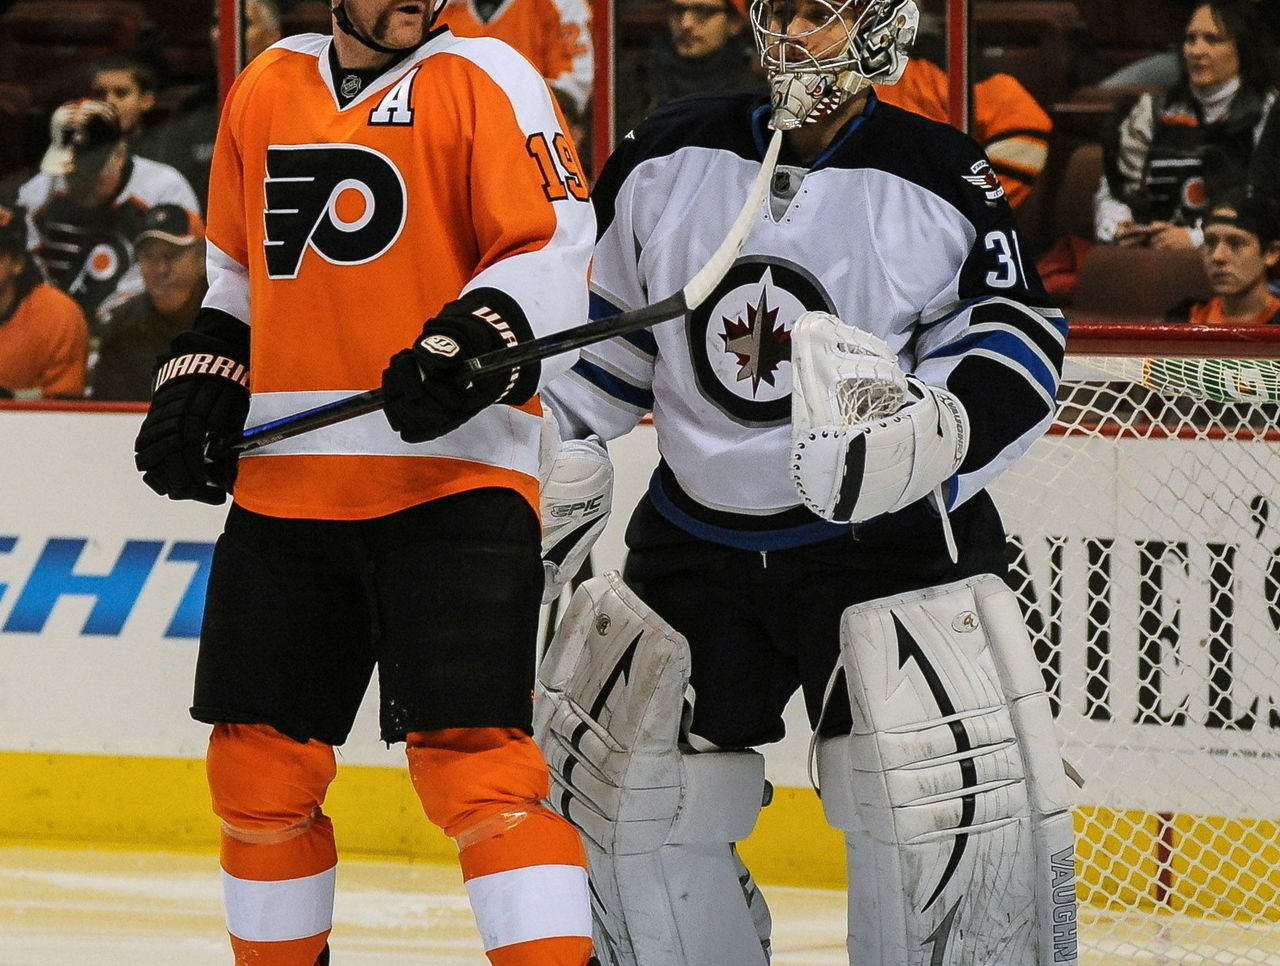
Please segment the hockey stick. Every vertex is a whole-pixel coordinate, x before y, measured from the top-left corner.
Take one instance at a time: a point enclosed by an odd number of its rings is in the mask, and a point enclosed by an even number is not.
[[[1160,393],[1224,403],[1280,403],[1280,360],[1266,358],[1108,357],[1082,357],[1074,360],[1085,381],[1103,378],[1124,379]]]
[[[503,371],[645,328],[655,323],[680,316],[701,304],[721,281],[733,264],[755,221],[771,180],[781,146],[782,132],[775,130],[747,200],[718,249],[680,291],[656,303],[471,358],[465,362],[468,375],[473,377]],[[229,452],[245,453],[270,444],[381,409],[385,401],[381,388],[370,390],[250,428],[225,448]]]

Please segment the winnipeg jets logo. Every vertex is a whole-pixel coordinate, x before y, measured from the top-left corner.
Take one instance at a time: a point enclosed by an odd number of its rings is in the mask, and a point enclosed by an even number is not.
[[[998,177],[987,160],[983,159],[973,163],[969,169],[970,173],[962,176],[966,182],[983,191],[988,202],[992,203],[1005,194]]]
[[[723,330],[720,335],[726,351],[735,357],[739,366],[738,381],[750,380],[753,396],[757,395],[762,382],[775,386],[775,374],[782,362],[791,360],[790,330],[776,323],[778,311],[768,307],[768,290],[762,287],[758,304],[746,304],[745,318],[723,319]]]
[[[727,416],[746,425],[769,425],[790,419],[791,365],[791,327],[798,316],[808,310],[832,311],[832,299],[811,275],[791,263],[771,258],[749,257],[740,260],[689,318],[686,330],[698,391]]]
[[[265,182],[264,249],[270,278],[296,278],[308,247],[335,265],[356,265],[370,262],[388,250],[401,233],[405,221],[407,196],[404,180],[393,162],[380,152],[358,145],[314,144],[269,147]]]

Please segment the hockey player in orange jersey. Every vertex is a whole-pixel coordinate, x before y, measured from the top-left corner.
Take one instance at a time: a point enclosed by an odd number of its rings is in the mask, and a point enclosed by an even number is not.
[[[191,714],[213,726],[206,762],[214,809],[221,820],[221,859],[228,926],[237,965],[327,965],[337,860],[333,826],[322,808],[341,745],[377,666],[382,737],[406,744],[409,775],[428,818],[454,839],[484,947],[494,966],[583,966],[592,953],[585,856],[577,832],[541,803],[548,791],[547,766],[530,736],[536,629],[542,586],[536,480],[542,417],[536,390],[571,359],[468,382],[458,378],[463,359],[567,327],[587,316],[586,272],[595,229],[583,176],[545,84],[511,48],[493,39],[461,39],[433,23],[444,0],[336,0],[332,36],[290,36],[263,53],[238,77],[224,109],[212,165],[208,231],[210,289],[191,332],[180,334],[160,361],[151,406],[136,441],[136,462],[147,484],[168,498],[232,503],[213,557]],[[236,464],[209,441],[377,384],[381,377],[387,410],[256,451]]]

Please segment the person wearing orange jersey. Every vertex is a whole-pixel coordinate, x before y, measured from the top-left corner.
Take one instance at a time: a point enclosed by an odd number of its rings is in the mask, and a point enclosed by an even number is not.
[[[973,137],[982,145],[1011,205],[1016,208],[1025,201],[1046,164],[1052,124],[1050,117],[1027,89],[1014,76],[979,68],[971,89]],[[944,68],[945,52],[942,38],[937,33],[920,33],[902,79],[895,85],[877,87],[877,96],[884,101],[944,123],[949,121],[948,79]]]
[[[1209,300],[1185,302],[1169,312],[1169,321],[1211,325],[1256,325],[1280,323],[1280,299],[1269,287],[1269,274],[1280,261],[1280,213],[1274,200],[1266,196],[1237,191],[1213,204],[1204,220],[1204,240],[1202,252],[1213,295]]]
[[[72,298],[46,282],[27,249],[25,213],[21,208],[0,206],[0,399],[77,398],[84,394],[88,347],[88,327],[82,310]]]
[[[571,109],[577,118],[583,118],[591,91],[594,69],[591,35],[591,10],[586,0],[449,0],[440,18],[459,37],[493,37],[503,40],[524,55],[562,98],[562,104]]]
[[[466,358],[562,330],[587,316],[586,274],[595,230],[584,177],[547,89],[526,61],[500,40],[461,38],[434,22],[443,0],[336,0],[332,35],[287,36],[255,59],[237,79],[225,106],[213,157],[206,237],[209,289],[191,330],[177,336],[158,367],[151,406],[135,443],[135,461],[149,487],[170,498],[233,503],[214,553],[196,671],[192,716],[213,726],[206,762],[214,810],[222,821],[221,862],[231,944],[237,965],[304,966],[327,963],[338,852],[323,800],[335,773],[334,747],[344,743],[375,666],[379,671],[381,733],[388,743],[404,742],[411,782],[429,819],[453,838],[485,951],[494,966],[584,966],[592,952],[585,856],[577,831],[542,803],[550,787],[546,763],[531,738],[533,672],[542,581],[537,480],[542,414],[536,390],[573,360],[550,360],[469,382],[460,375]],[[237,461],[219,443],[253,426],[375,386],[381,378],[386,410],[260,448]]]

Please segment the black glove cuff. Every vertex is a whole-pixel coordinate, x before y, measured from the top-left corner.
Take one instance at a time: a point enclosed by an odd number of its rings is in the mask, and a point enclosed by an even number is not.
[[[522,308],[512,297],[495,288],[484,287],[471,290],[442,308],[436,319],[452,319],[473,318],[487,323],[493,337],[486,346],[466,346],[469,355],[474,356],[516,345],[533,339],[533,332]],[[514,368],[495,401],[516,405],[524,403],[536,393],[540,376],[540,362],[536,361]],[[424,335],[430,333],[430,322],[424,330]]]
[[[153,393],[164,384],[183,377],[201,375],[221,376],[248,390],[248,360],[249,356],[248,327],[231,316],[217,310],[201,308],[193,329],[181,333],[173,339],[167,354],[159,358],[153,384]]]

